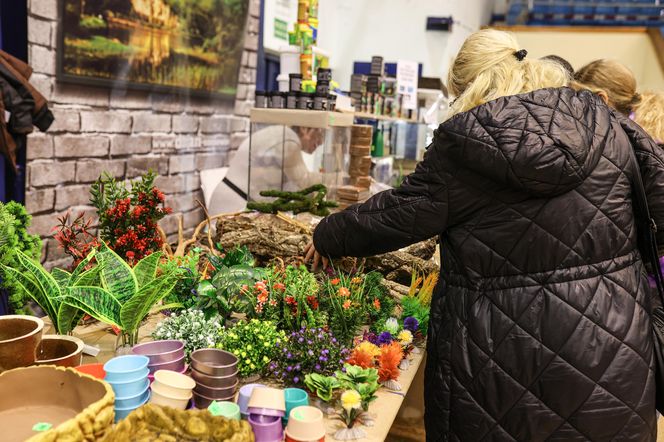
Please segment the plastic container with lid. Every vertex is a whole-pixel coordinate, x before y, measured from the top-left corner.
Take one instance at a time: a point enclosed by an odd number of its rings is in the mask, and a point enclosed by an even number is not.
[[[313,105],[313,97],[311,93],[301,92],[298,98],[297,108],[303,110],[312,109]]]
[[[302,74],[296,73],[292,73],[290,74],[289,75],[289,92],[301,92],[302,90],[302,78],[303,78]]]
[[[267,106],[267,100],[266,93],[263,91],[256,91],[255,96],[255,107],[258,108],[266,108]]]

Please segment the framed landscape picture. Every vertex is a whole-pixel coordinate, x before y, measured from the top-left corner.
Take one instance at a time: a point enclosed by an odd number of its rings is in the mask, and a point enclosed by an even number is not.
[[[61,0],[62,10],[58,64],[58,80],[81,84],[99,84],[165,92],[180,92],[194,95],[231,97],[235,95],[244,43],[244,35],[249,0]]]

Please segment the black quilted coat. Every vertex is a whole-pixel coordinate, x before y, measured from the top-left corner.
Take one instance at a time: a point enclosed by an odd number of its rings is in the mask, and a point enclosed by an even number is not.
[[[426,372],[426,428],[428,441],[579,441],[654,441],[656,436],[655,393],[648,285],[636,241],[630,191],[629,148],[637,151],[653,215],[664,232],[664,154],[636,124],[612,113],[594,94],[561,88],[501,98],[455,116],[441,125],[423,160],[399,189],[380,193],[368,201],[328,217],[315,229],[314,242],[318,251],[330,257],[374,255],[439,235],[443,271],[433,299]]]

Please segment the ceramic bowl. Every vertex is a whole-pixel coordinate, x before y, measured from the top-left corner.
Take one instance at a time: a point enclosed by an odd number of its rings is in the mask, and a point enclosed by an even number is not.
[[[216,414],[224,417],[228,419],[239,420],[241,416],[239,407],[236,403],[228,401],[222,401],[220,402],[216,402],[215,410]],[[210,407],[211,411],[213,409]]]
[[[265,385],[261,384],[248,384],[241,387],[238,395],[237,402],[240,408],[241,415],[246,418],[248,415],[247,409],[249,400],[254,389],[255,388],[265,388]]]
[[[248,420],[254,432],[256,442],[279,442],[283,440],[283,430],[281,420],[279,417],[250,414]]]
[[[205,375],[217,377],[223,377],[232,375],[237,372],[238,357],[224,350],[208,348],[209,349],[201,349],[196,351],[191,354],[191,364],[192,368]]]
[[[307,392],[301,389],[297,388],[286,388],[284,391],[285,400],[286,404],[286,413],[284,418],[284,422],[287,423],[290,415],[291,410],[297,407],[305,406],[309,405],[309,397]]]
[[[191,392],[196,385],[195,381],[190,377],[180,373],[166,370],[160,370],[154,373],[154,382],[152,385],[157,385],[159,390],[167,394],[172,397],[178,397],[178,398],[186,396],[190,398],[191,396]]]
[[[211,403],[216,400],[217,402],[222,401],[231,401],[235,398],[232,396],[225,398],[220,398],[216,399],[207,397],[198,393],[194,390],[193,395],[194,403],[196,408],[203,409],[208,408]]]
[[[229,387],[223,388],[216,388],[208,387],[204,385],[200,384],[196,384],[194,391],[204,396],[215,399],[220,398],[226,398],[235,395],[239,381],[236,379],[235,383]]]
[[[162,370],[168,370],[178,372],[183,372],[185,369],[185,357],[183,354],[181,357],[173,361],[163,363],[153,364],[148,364],[148,367],[151,374],[153,374],[157,371]]]
[[[163,392],[159,388],[155,389],[153,383],[151,391],[150,403],[161,405],[183,410],[186,409],[190,399],[192,398],[192,393],[189,393],[188,397],[184,398],[171,396]]]
[[[84,342],[80,339],[72,336],[54,335],[43,335],[42,339],[37,348],[35,365],[53,365],[67,367],[75,367],[81,364],[83,355]]]
[[[150,393],[150,389],[148,385],[145,390],[138,394],[130,397],[126,397],[122,398],[118,397],[115,398],[115,407],[122,409],[134,408],[144,404],[149,397]]]
[[[121,398],[134,396],[145,390],[150,384],[146,376],[142,378],[126,382],[107,381],[111,386],[116,396]]]
[[[142,355],[148,357],[150,361],[149,365],[161,364],[171,362],[179,359],[184,356],[184,342],[179,340],[161,340],[147,342],[136,345],[132,348],[132,353],[136,355]]]
[[[292,409],[289,415],[289,420],[286,429],[286,435],[292,439],[298,441],[316,441],[325,437],[326,430],[322,411],[315,407],[307,406],[300,406]]]
[[[191,375],[198,385],[203,385],[207,387],[215,389],[218,388],[227,388],[237,384],[238,379],[237,372],[229,376],[217,377],[211,376],[201,373],[195,369],[191,369]]]
[[[104,369],[106,373],[105,381],[125,381],[129,379],[135,379],[141,376],[146,370],[150,360],[145,356],[137,355],[127,355],[123,356],[114,357],[104,364]]]
[[[257,409],[266,409],[279,411],[285,413],[286,408],[284,391],[276,388],[264,387],[266,388],[256,388],[252,390],[251,396],[247,405],[247,409],[250,415],[251,413],[250,409],[254,408]]]
[[[114,409],[115,413],[115,422],[117,422],[122,419],[126,418],[131,412],[148,402],[151,396],[152,395],[148,395],[144,402],[134,407],[120,408],[116,408]]]
[[[32,316],[22,315],[8,315],[4,316],[0,316],[0,374],[4,371],[20,367],[26,367],[31,365],[35,362],[36,356],[36,350],[41,339],[44,326],[44,322],[40,319]]]
[[[98,379],[103,380],[106,374],[103,368],[104,364],[100,363],[95,364],[88,364],[80,365],[74,368],[78,371],[92,376]]]

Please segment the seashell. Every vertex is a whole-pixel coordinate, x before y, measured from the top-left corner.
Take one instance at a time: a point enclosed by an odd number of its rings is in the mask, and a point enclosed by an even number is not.
[[[401,385],[398,381],[394,380],[389,380],[382,383],[382,385],[386,388],[390,390],[396,391],[400,391],[402,390],[402,386]]]

